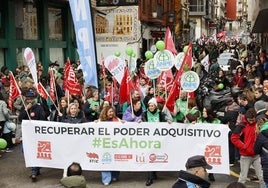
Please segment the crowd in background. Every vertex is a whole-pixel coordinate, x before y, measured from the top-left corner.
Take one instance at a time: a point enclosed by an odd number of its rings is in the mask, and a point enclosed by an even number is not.
[[[22,140],[21,135],[20,124],[23,119],[31,119],[72,123],[80,123],[96,121],[119,121],[140,122],[199,123],[227,124],[230,128],[229,139],[230,166],[236,165],[239,159],[241,171],[238,182],[245,183],[250,165],[254,166],[257,177],[261,185],[268,184],[268,128],[267,124],[268,114],[268,62],[265,50],[262,50],[259,44],[254,42],[245,45],[232,40],[228,42],[220,42],[194,43],[193,48],[194,65],[191,69],[201,76],[208,75],[215,81],[214,91],[219,92],[228,88],[234,88],[239,89],[239,93],[232,96],[232,100],[227,100],[223,115],[219,116],[211,105],[202,105],[193,97],[189,98],[189,94],[181,89],[180,95],[174,100],[175,107],[173,111],[168,111],[165,107],[166,96],[168,92],[163,84],[157,83],[157,80],[150,80],[140,73],[146,61],[138,59],[136,71],[131,75],[140,77],[138,88],[130,92],[132,102],[119,103],[119,84],[115,82],[110,73],[106,70],[104,75],[100,64],[98,68],[99,88],[83,83],[83,75],[79,61],[72,62],[71,65],[79,82],[83,87],[83,95],[68,95],[63,87],[64,75],[64,67],[60,67],[57,61],[49,65],[49,70],[54,70],[56,89],[55,93],[56,99],[53,103],[50,99],[45,99],[38,95],[28,65],[18,66],[13,73],[22,93],[22,97],[17,97],[13,104],[12,113],[18,116],[17,130],[4,130],[8,112],[7,103],[9,97],[10,85],[9,79],[10,73],[6,66],[1,67],[0,98],[0,120],[0,135],[7,140],[8,144],[6,151],[11,151],[15,144],[19,144]],[[37,62],[37,73],[38,79],[49,92],[49,77],[48,71],[43,69],[42,62]],[[233,53],[233,58],[230,62],[228,71],[222,70],[217,58],[224,52]],[[108,185],[113,181],[117,181],[120,172],[102,172],[102,184]],[[155,172],[149,172],[146,185],[150,186],[157,177]],[[207,72],[201,61],[208,54],[210,64]],[[39,167],[33,167],[31,177],[34,181],[40,172]],[[215,181],[213,174],[209,174],[209,181]],[[176,70],[173,66],[172,71],[175,76]],[[107,100],[107,93],[113,96]],[[177,50],[182,51],[183,45]],[[224,87],[218,87],[220,83]]]

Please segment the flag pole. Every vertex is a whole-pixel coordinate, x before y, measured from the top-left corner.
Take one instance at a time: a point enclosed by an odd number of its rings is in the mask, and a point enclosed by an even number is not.
[[[26,105],[24,100],[23,99],[21,94],[20,97],[24,106],[26,113],[29,119],[30,120],[31,120],[30,116],[27,109],[26,110]]]
[[[133,107],[132,94],[131,96],[132,92],[131,90],[129,97],[130,97],[130,102],[132,114],[132,118],[134,115]],[[127,67],[130,73],[130,80],[132,83],[132,78],[130,68],[131,70],[130,64],[131,66],[131,55],[128,56],[130,56],[129,61],[127,64],[128,67]],[[129,94],[129,85],[127,85],[127,88]]]
[[[60,112],[58,108],[58,105],[57,107],[54,101],[53,101],[51,97],[41,83],[40,82],[40,87],[41,85],[42,89],[50,99],[50,100],[53,104],[58,112],[59,114]],[[59,103],[58,102],[58,104],[59,104]]]
[[[111,94],[111,99],[112,107],[114,107],[114,81],[113,79]],[[114,77],[112,78],[114,79]]]

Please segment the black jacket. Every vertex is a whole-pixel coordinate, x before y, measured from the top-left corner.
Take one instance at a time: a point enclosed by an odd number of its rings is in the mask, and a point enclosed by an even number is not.
[[[189,173],[185,171],[181,170],[179,173],[179,175],[178,179],[172,187],[173,188],[188,188],[187,183],[188,182],[190,182],[202,188],[208,188],[210,187],[210,183],[203,179],[195,175]]]
[[[256,154],[260,154],[261,159],[261,163],[263,172],[263,178],[266,183],[268,182],[268,129],[267,129],[260,132],[257,138],[254,146],[254,150]]]
[[[20,123],[24,118],[25,120],[29,119],[28,115],[29,113],[30,118],[33,120],[47,120],[46,117],[45,112],[42,106],[38,103],[34,103],[32,107],[28,110],[28,114],[27,113],[24,106],[22,108],[19,115],[19,119]]]

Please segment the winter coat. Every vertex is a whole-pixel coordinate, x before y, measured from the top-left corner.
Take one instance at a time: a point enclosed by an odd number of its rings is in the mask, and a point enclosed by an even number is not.
[[[122,119],[128,122],[136,122],[142,119],[142,115],[144,111],[143,112],[142,107],[138,112],[134,112],[135,117],[133,119],[132,114],[132,110],[131,106],[128,106],[126,110],[123,115]]]
[[[8,116],[8,110],[6,102],[2,100],[0,100],[0,121],[6,121]]]
[[[242,125],[237,125],[235,129],[231,135],[231,141],[234,145],[238,149],[241,156],[253,156],[257,154],[254,151],[254,147],[257,136],[256,131],[256,122],[251,124],[248,123],[245,119],[245,117],[243,117],[242,123],[244,124]]]
[[[91,99],[87,99],[86,103],[84,105],[84,109],[83,109],[86,119],[90,122],[91,122],[98,119],[99,117],[99,115],[100,111],[97,112],[92,109],[92,105],[94,105],[98,106],[99,110],[102,105],[103,101],[102,99],[96,101],[92,99],[94,98],[89,98]]]
[[[188,188],[193,187],[208,188],[210,187],[210,183],[200,177],[199,177],[195,175],[182,170],[179,172],[179,176],[178,179],[172,187],[173,188]]]
[[[256,154],[260,154],[261,159],[261,163],[263,172],[263,177],[265,182],[268,183],[268,122],[267,122],[262,125],[260,132],[257,138],[254,146],[254,150]]]
[[[19,119],[20,123],[24,118],[25,120],[29,119],[28,115],[29,113],[29,115],[32,121],[33,120],[47,120],[46,117],[43,107],[38,103],[34,102],[32,107],[28,110],[28,114],[27,113],[24,106],[22,108],[19,115]]]
[[[62,116],[64,117],[62,119],[61,122],[76,124],[78,123],[82,123],[86,122],[83,111],[79,110],[78,114],[76,115],[78,116],[73,117],[69,115]]]
[[[87,184],[86,186],[86,181],[84,176],[79,175],[75,175],[73,176],[65,177],[60,180],[60,183],[66,188],[88,188]]]
[[[237,74],[236,73],[233,77],[232,82],[232,86],[236,86],[242,88],[244,88],[245,84],[245,76],[243,73],[241,76]]]
[[[221,120],[222,123],[224,124],[228,124],[229,127],[232,132],[235,129],[236,125],[235,126],[237,119],[237,118],[239,114],[238,110],[229,110],[225,112],[224,111],[224,115],[222,119]]]

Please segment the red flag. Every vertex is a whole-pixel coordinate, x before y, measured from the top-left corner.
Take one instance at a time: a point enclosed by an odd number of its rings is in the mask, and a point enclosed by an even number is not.
[[[108,102],[112,103],[112,93],[113,91],[111,86],[110,88],[106,88],[105,95],[104,97],[105,101],[110,101]]]
[[[145,78],[146,82],[147,85],[151,85],[150,80],[146,75],[145,72],[144,66],[140,66],[139,73],[139,77]]]
[[[56,89],[55,86],[55,81],[54,70],[51,69],[49,73],[50,75],[50,90],[49,94],[51,98],[51,100],[55,101],[56,99],[55,93]]]
[[[64,67],[64,74],[63,87],[64,91],[67,87],[66,86],[67,80],[69,73],[70,68],[71,64],[70,66],[70,61],[68,58]]]
[[[65,82],[66,80],[66,85],[65,85],[67,90],[69,90],[70,94],[75,95],[81,95],[82,93],[82,88],[78,81],[78,80],[72,67],[70,66],[69,65],[69,70],[67,70],[68,74],[66,79]]]
[[[71,64],[69,59],[67,59],[64,69],[64,77],[63,86],[64,90],[68,90],[72,95],[81,95],[82,93],[82,88],[79,83],[77,79],[73,69],[72,70]]]
[[[177,54],[177,50],[176,50],[172,37],[171,32],[169,28],[169,27],[166,28],[165,39],[165,48],[170,51],[174,54]]]
[[[121,82],[119,96],[120,94],[120,104],[123,104],[125,102],[130,101],[130,92],[134,89],[134,85],[130,76],[129,71],[127,67],[125,67],[124,74],[124,75]]]
[[[188,96],[189,94],[189,98],[194,99],[195,97],[195,95],[194,90],[193,92],[189,92]]]
[[[8,105],[11,111],[12,111],[13,102],[20,94],[21,96],[21,93],[20,88],[19,88],[12,72],[10,72],[10,83],[9,94]]]
[[[168,90],[166,91],[170,91],[172,87],[174,79],[172,72],[172,70],[170,69],[166,71],[162,71],[160,77],[159,75],[157,83],[161,84]]]
[[[142,92],[140,88],[140,81],[139,76],[136,76],[134,82],[134,88],[139,91],[140,96],[143,96]]]
[[[37,86],[37,90],[39,94],[42,98],[47,99],[49,96],[48,92],[46,90],[40,82],[39,82]]]
[[[173,112],[176,98],[179,96],[179,91],[180,93],[179,87],[180,89],[180,84],[181,76],[185,69],[190,70],[192,67],[192,43],[189,44],[189,45],[186,53],[181,66],[179,70],[177,70],[173,85],[169,95],[166,101],[166,107],[172,112]]]
[[[117,101],[118,103],[119,97],[118,93],[116,89],[117,87],[117,83],[116,79],[113,78],[113,86],[107,87],[105,89],[105,94],[104,98],[105,100],[110,102],[111,104],[115,101]]]
[[[166,101],[165,107],[166,106],[170,112],[173,112],[174,111],[175,101],[176,99],[179,95],[180,91],[179,86],[180,88],[180,83],[177,81],[175,81],[172,87],[168,97]]]

